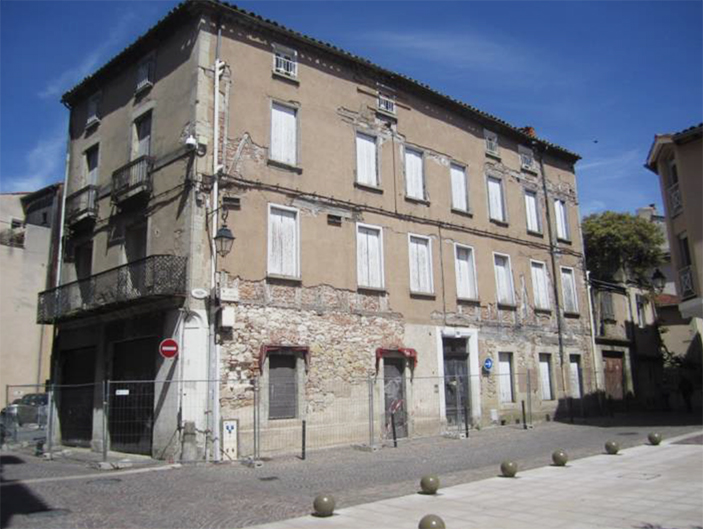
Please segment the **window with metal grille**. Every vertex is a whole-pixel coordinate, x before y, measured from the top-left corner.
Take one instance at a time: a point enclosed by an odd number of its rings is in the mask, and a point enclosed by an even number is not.
[[[274,72],[280,74],[293,78],[297,78],[297,52],[294,50],[280,45],[274,44],[273,67]]]
[[[497,134],[488,130],[484,129],[485,147],[486,152],[491,155],[495,156],[499,156],[499,143]]]
[[[152,57],[143,61],[138,65],[135,92],[139,92],[153,86],[154,70],[154,62]]]
[[[392,96],[380,93],[379,92],[377,101],[378,109],[385,112],[396,115],[396,105],[395,98]]]
[[[534,155],[532,149],[523,146],[519,146],[518,149],[521,165],[521,169],[529,171],[534,171],[535,169]]]

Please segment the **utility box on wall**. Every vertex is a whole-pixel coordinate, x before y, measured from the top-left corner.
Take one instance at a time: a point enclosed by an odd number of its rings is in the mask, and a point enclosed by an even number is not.
[[[222,450],[225,460],[236,460],[238,457],[238,420],[222,420]]]
[[[234,307],[223,307],[220,312],[220,326],[223,328],[230,328],[234,327],[235,323],[235,311]]]

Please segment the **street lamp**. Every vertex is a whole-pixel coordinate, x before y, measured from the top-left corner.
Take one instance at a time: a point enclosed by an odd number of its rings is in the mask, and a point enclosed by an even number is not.
[[[659,293],[663,291],[665,287],[666,283],[666,278],[662,272],[657,268],[652,276],[651,281],[656,291]]]
[[[214,238],[217,253],[222,257],[225,257],[231,251],[235,238],[230,229],[224,223],[218,230]]]

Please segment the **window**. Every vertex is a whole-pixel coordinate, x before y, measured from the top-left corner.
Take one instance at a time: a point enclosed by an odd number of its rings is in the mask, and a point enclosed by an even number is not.
[[[269,205],[268,248],[268,275],[279,276],[298,279],[300,275],[299,222],[298,210],[281,206]]]
[[[406,189],[406,196],[414,199],[421,200],[425,200],[425,184],[424,179],[423,156],[422,152],[406,147],[405,150],[405,167]]]
[[[498,377],[499,375],[500,403],[510,403],[514,402],[513,389],[513,354],[508,352],[500,352],[499,356]]]
[[[129,263],[143,259],[147,256],[147,249],[148,229],[147,221],[142,218],[138,220],[126,228],[125,232],[124,247],[125,261]],[[133,275],[134,284],[138,284],[137,279],[142,277],[144,273],[136,268],[132,268],[129,273]]]
[[[274,102],[272,106],[271,135],[270,157],[274,160],[288,165],[297,166],[297,109],[279,104]]]
[[[412,293],[429,294],[433,292],[431,240],[427,237],[415,235],[409,235],[409,251],[410,273],[410,289]]]
[[[519,146],[518,151],[520,159],[521,169],[534,172],[535,170],[535,166],[534,155],[532,149],[523,146]]]
[[[646,309],[647,301],[645,297],[641,295],[637,294],[636,297],[636,304],[638,320],[638,326],[641,328],[645,328],[647,323],[646,318]]]
[[[395,115],[396,113],[396,107],[395,96],[391,95],[387,93],[383,93],[379,91],[378,96],[377,103],[377,107],[380,111]]]
[[[569,361],[570,365],[570,378],[571,396],[574,398],[580,399],[582,395],[582,372],[580,355],[572,354]]]
[[[668,163],[669,181],[669,185],[672,186],[678,183],[679,178],[678,177],[678,173],[677,166],[675,158],[672,157]]]
[[[382,235],[382,229],[379,227],[361,224],[357,224],[357,283],[359,287],[364,287],[381,289],[384,288],[383,240]]]
[[[494,254],[494,264],[496,280],[497,298],[497,303],[505,305],[515,305],[512,274],[510,260],[510,256],[499,254]]]
[[[556,220],[557,238],[563,240],[570,241],[569,228],[568,215],[565,201],[558,199],[554,199],[554,205]]]
[[[540,377],[541,392],[542,400],[554,400],[552,379],[551,358],[551,354],[541,353],[539,355]]]
[[[611,292],[602,291],[599,292],[601,315],[601,320],[615,321],[615,316],[613,302],[613,297]]]
[[[469,210],[469,205],[467,179],[465,168],[457,164],[450,164],[450,171],[452,194],[452,209],[459,211],[468,212]]]
[[[100,100],[100,94],[94,94],[88,101],[87,117],[86,122],[86,127],[92,126],[100,122],[98,108]]]
[[[692,265],[692,261],[688,239],[687,234],[681,234],[678,238],[679,242],[680,262],[681,269]]]
[[[288,77],[295,78],[297,77],[297,52],[289,48],[276,44],[272,45],[274,50],[273,61],[273,70],[275,73],[284,75]]]
[[[499,150],[498,135],[488,130],[484,129],[485,147],[486,153],[495,156],[499,157]]]
[[[10,225],[12,230],[14,230],[22,228],[24,224],[22,220],[16,218],[12,218],[11,221]]]
[[[297,357],[292,354],[272,354],[268,357],[269,367],[269,404],[269,419],[280,419],[295,418],[297,415],[297,402],[298,398],[297,377]]]
[[[562,267],[561,272],[562,292],[564,303],[564,313],[578,314],[578,306],[574,270],[570,268]]]
[[[85,167],[86,171],[85,180],[86,185],[97,185],[99,175],[98,171],[99,163],[99,146],[95,145],[85,151]]]
[[[149,59],[142,61],[137,68],[137,75],[135,92],[138,93],[152,86],[154,81],[154,62],[153,58],[149,58]]]
[[[151,132],[152,122],[151,111],[139,117],[135,122],[135,142],[133,146],[133,159],[150,155]]]
[[[549,290],[546,266],[544,262],[535,261],[531,261],[531,272],[534,297],[534,304],[536,309],[549,310],[550,308]]]
[[[356,135],[356,173],[357,183],[375,187],[379,187],[377,160],[377,148],[376,137],[358,132]]]
[[[525,193],[526,220],[527,224],[527,232],[542,233],[541,216],[539,209],[537,194],[535,191],[530,190],[526,190]]]
[[[503,184],[502,179],[489,176],[487,179],[489,215],[490,220],[501,222],[507,222],[507,217],[505,213],[505,205],[503,193]]]
[[[457,297],[460,299],[474,300],[478,299],[476,275],[475,268],[474,253],[473,248],[455,243],[455,267],[457,286]]]

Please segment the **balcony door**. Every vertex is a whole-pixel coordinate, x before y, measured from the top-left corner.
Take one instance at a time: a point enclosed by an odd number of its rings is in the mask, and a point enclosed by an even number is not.
[[[145,220],[136,223],[128,227],[125,232],[124,247],[125,260],[129,265],[124,276],[127,298],[138,297],[144,293],[143,290],[147,282],[146,273],[146,264],[144,260],[147,255],[147,223]]]

